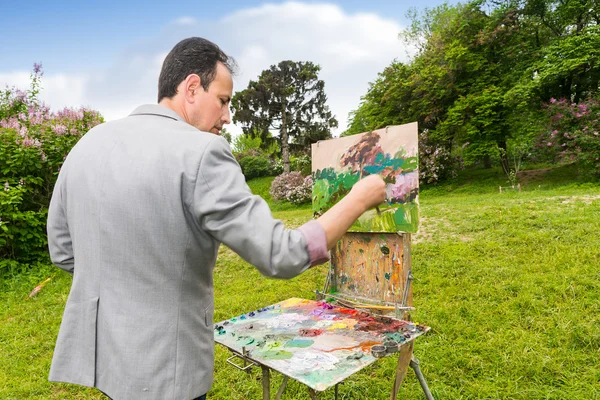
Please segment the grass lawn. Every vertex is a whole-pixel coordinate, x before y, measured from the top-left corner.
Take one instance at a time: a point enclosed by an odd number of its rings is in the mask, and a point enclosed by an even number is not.
[[[440,399],[600,399],[600,210],[600,184],[578,183],[570,167],[551,170],[543,174],[525,172],[521,192],[498,192],[498,185],[507,186],[500,171],[470,171],[449,184],[423,190],[420,197],[421,231],[413,237],[413,257],[415,320],[431,326],[432,330],[416,342],[415,351],[434,397]],[[98,390],[46,382],[51,357],[71,279],[68,275],[50,266],[42,266],[13,277],[5,276],[0,283],[0,399],[103,399]],[[215,322],[292,297],[314,298],[314,289],[322,289],[328,266],[319,266],[290,281],[266,279],[229,249],[222,246],[215,272]],[[261,399],[260,368],[246,375],[226,363],[228,352],[218,345],[216,349],[215,381],[209,399]],[[388,356],[345,381],[340,387],[340,399],[389,399],[396,359]],[[312,217],[310,206],[300,208],[280,204],[273,207],[275,217],[282,219],[291,227],[297,227]],[[409,371],[398,397],[404,399],[425,399],[413,372]],[[309,399],[306,387],[290,380],[283,399]],[[269,178],[250,182],[254,192],[268,197]],[[27,300],[28,292],[50,275],[54,277],[35,298]],[[331,389],[319,398],[334,399]],[[274,373],[272,389],[282,380]]]

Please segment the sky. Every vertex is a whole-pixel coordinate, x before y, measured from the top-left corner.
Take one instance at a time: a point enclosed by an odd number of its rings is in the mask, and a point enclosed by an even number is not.
[[[236,60],[239,68],[234,78],[234,93],[247,87],[249,80],[256,80],[262,71],[283,60],[310,61],[321,66],[320,79],[324,80],[328,106],[339,121],[339,126],[333,133],[335,137],[346,129],[348,113],[357,108],[369,85],[385,67],[395,60],[407,62],[415,51],[399,39],[397,35],[411,23],[406,14],[410,8],[420,11],[442,4],[443,0],[404,1],[355,0],[327,2],[309,1],[192,1],[162,2],[155,4],[145,1],[107,0],[99,2],[33,0],[26,2],[3,2],[0,29],[0,88],[15,86],[23,90],[29,88],[29,78],[34,63],[41,63],[44,73],[40,97],[52,110],[84,106],[97,110],[108,120],[125,117],[141,104],[156,103],[157,80],[164,57],[177,42],[189,36],[201,36],[213,41]],[[242,131],[233,124],[225,127],[235,135]],[[447,0],[448,4],[456,4],[457,0]]]

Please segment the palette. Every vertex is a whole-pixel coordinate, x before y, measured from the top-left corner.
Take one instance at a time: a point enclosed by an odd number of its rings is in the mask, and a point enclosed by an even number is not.
[[[390,354],[394,353],[393,342],[402,345],[410,342],[427,331],[428,327],[414,323],[370,314],[353,309],[340,307],[324,302],[295,298],[290,299],[214,324],[214,340],[239,354],[245,353],[248,359],[273,369],[318,391],[323,391],[376,361],[376,357],[371,352],[373,346],[382,346],[389,349]],[[386,354],[374,352],[378,357]]]

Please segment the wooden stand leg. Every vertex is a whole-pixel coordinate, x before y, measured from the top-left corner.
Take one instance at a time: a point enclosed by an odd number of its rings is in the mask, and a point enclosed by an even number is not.
[[[413,349],[413,340],[410,343],[401,347],[399,353],[399,357],[396,372],[395,380],[390,400],[396,400],[398,391],[401,384],[406,374],[411,360]]]
[[[283,393],[285,389],[289,378],[288,376],[284,376],[282,383],[277,393],[276,392],[275,400],[280,400]]]
[[[262,380],[263,396],[263,400],[270,400],[270,372],[269,368],[263,365],[261,366],[262,370]]]
[[[317,396],[317,392],[311,388],[308,388],[311,400],[318,400]]]

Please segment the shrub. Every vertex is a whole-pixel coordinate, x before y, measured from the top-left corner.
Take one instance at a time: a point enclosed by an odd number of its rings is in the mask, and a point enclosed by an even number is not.
[[[551,98],[549,103],[544,105],[549,117],[549,123],[547,129],[539,136],[537,144],[538,151],[545,153],[550,160],[559,162],[572,161],[578,162],[588,173],[597,177],[600,176],[600,105],[596,99],[590,98],[579,103],[572,103],[563,98],[559,100]]]
[[[446,179],[456,176],[456,168],[458,164],[456,157],[452,156],[449,149],[442,145],[433,141],[430,137],[428,132],[425,131],[419,134],[419,178],[421,183],[436,184]]]
[[[312,171],[311,164],[311,159],[310,155],[306,154],[302,154],[297,156],[290,156],[290,166],[292,171],[299,171],[302,175],[306,176],[307,175],[311,175]]]
[[[273,181],[271,186],[270,193],[273,199],[279,201],[287,201],[296,205],[308,203],[312,200],[312,191],[313,181],[311,176],[303,177],[299,171],[292,171],[294,172],[284,173],[276,177]]]
[[[50,112],[49,108],[37,100],[42,73],[41,66],[36,64],[31,77],[31,89],[26,92],[13,88],[0,91],[0,177],[0,245],[0,257],[30,262],[47,252],[46,224],[47,210],[58,172],[67,154],[84,133],[103,120],[97,112],[85,108],[75,109],[67,108],[57,112]]]
[[[260,155],[249,155],[241,156],[238,160],[241,167],[246,180],[270,175],[270,163],[268,159],[263,155],[259,154]]]

